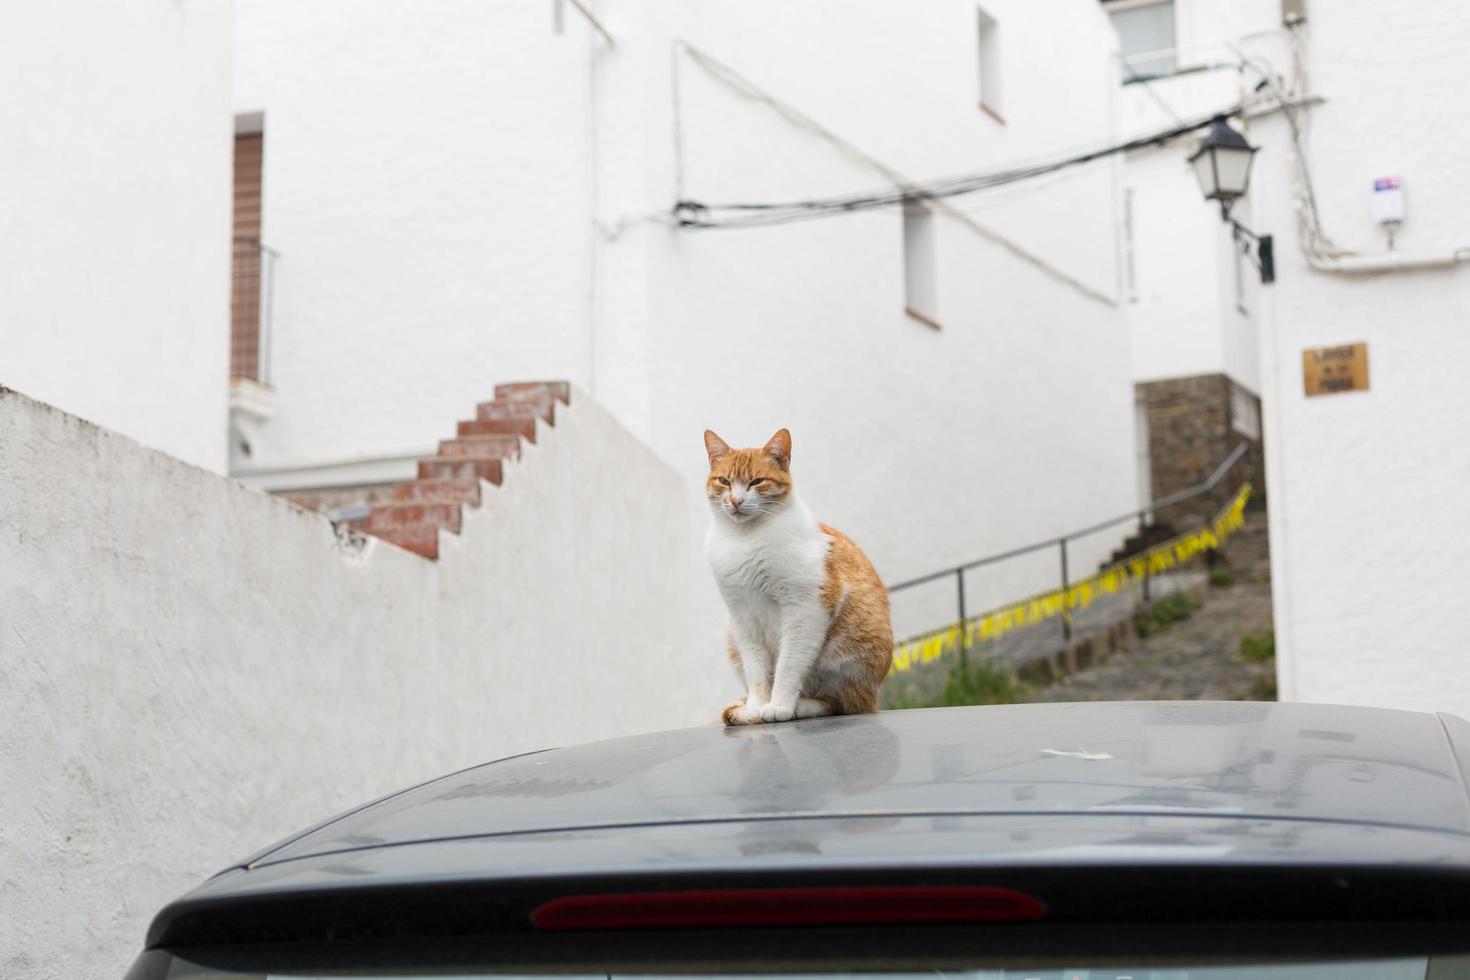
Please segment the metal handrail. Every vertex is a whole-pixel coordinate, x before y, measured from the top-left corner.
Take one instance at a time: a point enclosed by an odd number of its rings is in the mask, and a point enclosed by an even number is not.
[[[1086,536],[1119,524],[1144,517],[1162,509],[1212,491],[1248,450],[1248,444],[1240,443],[1206,480],[1199,484],[1160,499],[1147,506],[1117,517],[1062,535],[931,573],[887,587],[890,593],[978,567],[1059,545],[1069,540]]]
[[[1205,481],[1167,496],[1128,513],[1068,533],[907,580],[887,587],[890,593],[953,576],[957,579],[958,622],[966,622],[964,573],[969,570],[1052,547],[1059,547],[1061,583],[1064,592],[1069,584],[1067,542],[1137,519],[1141,531],[1149,514],[1211,492],[1248,451],[1248,443],[1241,442],[1217,467]],[[1064,614],[1062,618],[1064,638],[1071,638],[1071,618]],[[961,646],[961,661],[965,661],[966,649]],[[1145,593],[1147,597],[1147,582],[1145,578]]]

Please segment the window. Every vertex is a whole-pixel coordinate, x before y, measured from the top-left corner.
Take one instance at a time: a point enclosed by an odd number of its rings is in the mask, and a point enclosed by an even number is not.
[[[938,330],[937,297],[933,213],[931,209],[916,199],[905,202],[903,213],[905,292],[905,312],[915,319]]]
[[[235,140],[232,269],[230,377],[264,381],[262,350],[262,296],[263,256],[261,243],[263,135],[258,130],[237,133]],[[238,128],[251,129],[251,123],[242,121]]]
[[[1323,956],[1298,960],[1269,957],[1242,964],[1196,966],[1185,961],[1188,970],[1146,955],[1138,958],[1145,963],[1157,961],[1170,968],[1156,969],[1147,965],[1102,963],[1103,968],[1042,971],[1031,969],[957,969],[942,971],[921,960],[906,973],[898,973],[878,961],[879,972],[859,974],[879,980],[905,980],[916,975],[961,976],[975,980],[1034,977],[1186,977],[1190,980],[1320,980],[1323,976],[1347,980],[1423,980],[1428,977],[1461,977],[1470,957],[1454,953],[1345,961]],[[567,965],[552,973],[516,972],[517,966],[470,964],[455,972],[463,980],[604,980],[629,980],[640,975],[633,971],[608,973],[588,957],[580,960],[568,955]],[[406,956],[413,958],[406,966],[375,965],[372,952],[343,954],[361,956],[369,965],[353,974],[368,980],[414,980],[428,975],[419,964],[438,964],[457,951],[447,940],[421,940]],[[257,980],[264,975],[258,966],[246,972],[223,971],[182,959],[185,952],[198,956],[186,948],[175,954],[156,953],[159,966],[173,980]],[[804,971],[761,973],[770,980],[846,980],[853,973]],[[740,974],[688,972],[678,974],[665,968],[666,973],[653,975],[664,980],[731,980]],[[258,962],[256,953],[241,942],[221,949],[236,958]],[[291,972],[293,977],[320,978],[343,975],[317,966]],[[1135,929],[1118,930],[1132,939]],[[992,954],[985,965],[993,966],[998,956]],[[353,943],[341,940],[338,945],[351,948]],[[1075,956],[1076,960],[1087,963],[1088,956]],[[270,979],[283,976],[272,971]]]
[[[1231,424],[1234,431],[1254,441],[1261,441],[1259,402],[1252,394],[1239,385],[1231,382]]]
[[[1001,67],[998,22],[977,6],[979,91],[979,107],[998,121],[1003,122],[1001,92]]]
[[[1174,0],[1113,0],[1105,5],[1120,40],[1124,84],[1172,74],[1177,67]]]

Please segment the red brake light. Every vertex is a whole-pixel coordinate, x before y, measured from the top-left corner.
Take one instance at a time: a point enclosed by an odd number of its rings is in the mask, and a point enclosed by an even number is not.
[[[766,888],[615,893],[566,896],[550,900],[533,911],[532,924],[546,930],[674,928],[992,922],[1036,920],[1046,913],[1044,904],[1032,896],[1006,888],[985,886],[883,886],[861,887]]]

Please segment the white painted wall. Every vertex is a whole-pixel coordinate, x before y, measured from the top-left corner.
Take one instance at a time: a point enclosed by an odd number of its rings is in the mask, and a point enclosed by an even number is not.
[[[535,748],[710,721],[722,706],[727,669],[688,649],[684,482],[581,392],[488,495],[481,510],[466,510],[462,536],[446,539],[437,564],[371,539],[363,546],[338,541],[324,518],[164,456],[13,392],[0,390],[0,721],[0,976],[70,980],[121,976],[156,909],[226,863],[350,805],[456,768]]]
[[[960,201],[935,215],[939,332],[903,314],[903,220],[897,210],[770,228],[675,233],[652,225],[635,229],[614,245],[608,267],[616,276],[619,250],[641,249],[653,278],[648,312],[621,319],[611,302],[601,328],[610,336],[644,337],[646,375],[598,379],[619,417],[647,417],[649,443],[695,481],[705,468],[697,434],[707,425],[739,444],[757,445],[780,425],[792,429],[797,482],[816,515],[854,536],[889,582],[1046,537],[1133,507],[1132,406],[1125,327],[1116,303],[1115,170],[1105,164],[1051,180],[1044,189],[1022,188]],[[831,5],[760,4],[746,17],[742,8],[680,6],[650,22],[713,56],[880,164],[916,179],[983,169],[1110,139],[1109,27],[1096,8],[1065,3],[990,4],[1005,60],[1005,125],[977,110],[974,8],[968,4],[873,7],[847,18]],[[760,104],[741,97],[686,58],[679,63],[684,194],[706,200],[779,200],[885,186],[878,171]],[[1057,584],[1057,555],[1047,554],[970,577],[970,610]],[[895,629],[902,636],[954,616],[953,583],[943,582],[895,600]],[[621,205],[634,214],[670,193],[655,169],[651,187]],[[1099,538],[1073,552],[1074,570],[1100,560],[1117,541]],[[668,63],[649,57],[647,88],[662,92]],[[1043,67],[1025,56],[1043,47],[1057,56]],[[815,47],[810,41],[836,26],[841,40]]]
[[[113,0],[107,3],[48,2],[0,4],[0,183],[6,198],[0,213],[0,380],[195,464],[221,472],[225,469],[230,234],[230,3],[226,0]]]
[[[1235,312],[1229,292],[1235,285],[1215,253],[1226,238],[1217,209],[1203,201],[1196,178],[1185,160],[1188,150],[1180,145],[1139,152],[1127,160],[1124,184],[1130,190],[1133,258],[1128,308],[1132,340],[1133,379],[1142,382],[1225,372],[1225,322]]]
[[[1260,388],[1256,332],[1258,272],[1238,257],[1215,205],[1205,203],[1188,158],[1198,140],[1185,138],[1165,147],[1143,149],[1128,156],[1122,179],[1132,199],[1132,288],[1127,290],[1135,382],[1224,373],[1254,393]],[[1174,0],[1180,74],[1124,86],[1119,101],[1120,130],[1129,136],[1160,131],[1232,106],[1248,95],[1260,77],[1237,67],[1242,55],[1253,56],[1280,40],[1280,0],[1227,3],[1220,0]],[[1234,215],[1250,228],[1256,216],[1249,196],[1235,205]],[[1237,261],[1243,287],[1237,289]]]
[[[1470,372],[1470,267],[1349,278],[1311,270],[1295,238],[1283,124],[1256,128],[1264,144],[1257,206],[1278,236],[1278,279],[1260,332],[1277,645],[1282,695],[1290,699],[1371,704],[1470,715],[1470,674],[1465,665],[1463,598],[1470,586],[1464,502],[1470,482],[1470,393],[1462,381]],[[1386,239],[1370,216],[1372,178],[1395,174],[1405,180],[1410,205],[1396,245],[1400,252],[1442,254],[1470,245],[1470,179],[1459,164],[1470,151],[1470,128],[1444,124],[1444,93],[1458,91],[1470,77],[1463,53],[1470,40],[1470,10],[1446,3],[1311,4],[1307,47],[1313,91],[1326,99],[1308,115],[1311,170],[1327,232],[1346,250],[1381,255]],[[1355,341],[1368,343],[1371,391],[1307,399],[1302,392],[1302,349]]]
[[[251,456],[234,458],[234,471],[300,466],[360,456],[406,455],[394,473],[412,476],[412,455],[428,450],[467,406],[491,398],[494,382],[523,377],[587,379],[592,196],[589,26],[569,7],[565,34],[553,32],[552,3],[445,0],[428,9],[416,2],[251,0],[236,14],[235,111],[264,114],[262,239],[282,254],[275,271],[271,366],[273,418],[251,429]]]
[[[1470,673],[1464,670],[1457,612],[1470,579],[1462,554],[1469,539],[1459,507],[1470,472],[1470,398],[1456,380],[1470,368],[1470,268],[1349,278],[1310,269],[1297,240],[1287,127],[1278,115],[1252,120],[1247,136],[1259,146],[1247,224],[1276,238],[1278,282],[1255,292],[1250,320],[1231,323],[1228,266],[1222,259],[1220,226],[1181,174],[1187,147],[1130,157],[1125,180],[1136,190],[1139,302],[1130,308],[1138,380],[1221,370],[1255,391],[1250,364],[1258,362],[1271,510],[1273,581],[1280,688],[1284,698],[1470,713]],[[1327,233],[1344,249],[1369,255],[1382,252],[1387,240],[1369,213],[1373,177],[1400,175],[1408,187],[1409,215],[1397,239],[1398,251],[1445,254],[1470,243],[1470,182],[1453,162],[1470,150],[1466,128],[1442,124],[1443,98],[1468,71],[1458,53],[1470,39],[1470,14],[1454,2],[1309,5],[1305,34],[1311,93],[1326,101],[1305,111],[1313,182]],[[1177,0],[1181,62],[1195,68],[1239,59],[1222,41],[1230,40],[1290,81],[1294,75],[1290,48],[1274,1]],[[1169,118],[1159,101],[1186,119],[1255,85],[1258,75],[1223,67],[1124,88],[1123,127],[1162,127]],[[1372,391],[1308,400],[1302,392],[1302,349],[1356,341],[1368,342]],[[1199,299],[1216,295],[1214,317]],[[1189,231],[1168,226],[1170,214]],[[1216,240],[1201,241],[1212,223]]]
[[[979,111],[975,5],[963,2],[915,5],[670,2],[596,6],[617,44],[610,49],[572,9],[559,36],[543,7],[460,3],[441,19],[413,15],[411,4],[305,12],[285,0],[257,0],[240,19],[236,110],[265,112],[265,238],[282,252],[276,320],[277,411],[237,473],[274,468],[267,485],[291,485],[281,468],[429,446],[494,379],[566,377],[590,386],[615,415],[688,480],[690,513],[701,522],[702,430],[711,425],[736,442],[756,444],[783,424],[795,433],[797,478],[816,513],[852,534],[892,580],[1036,539],[1134,506],[1128,340],[1117,298],[1116,161],[958,204],[961,213],[938,218],[939,333],[904,316],[899,211],[773,229],[686,233],[660,222],[680,192],[713,201],[800,197],[890,186],[882,167],[922,180],[1059,154],[1113,138],[1116,89],[1108,21],[1092,0],[994,0],[983,5],[999,25],[1004,77],[1004,124]],[[676,40],[698,47],[849,144],[845,152],[761,103],[740,97],[674,49]],[[1051,555],[1031,569],[1011,567],[993,589],[977,580],[975,607],[1055,582]],[[696,542],[688,560],[701,590],[693,620],[716,658],[721,614]],[[1099,540],[1073,558],[1083,568],[1117,542]]]
[[[1176,40],[1180,47],[1179,62],[1182,68],[1196,68],[1233,60],[1224,42],[1249,43],[1273,32],[1281,26],[1281,0],[1175,0],[1176,16]]]

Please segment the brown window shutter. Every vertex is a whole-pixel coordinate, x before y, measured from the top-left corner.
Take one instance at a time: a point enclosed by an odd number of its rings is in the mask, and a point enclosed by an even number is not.
[[[260,350],[262,253],[260,248],[263,137],[260,133],[236,136],[234,154],[234,186],[230,377],[261,380]]]

